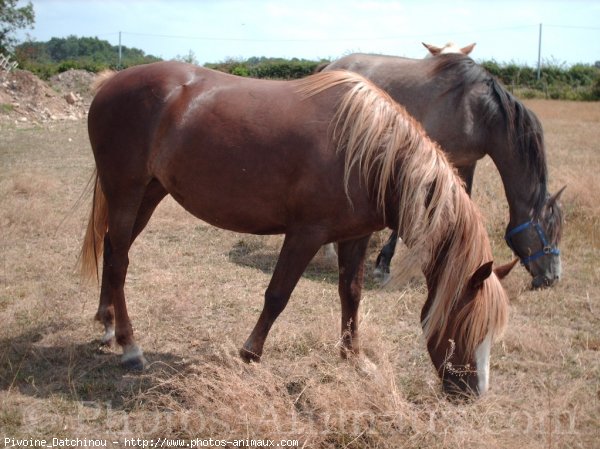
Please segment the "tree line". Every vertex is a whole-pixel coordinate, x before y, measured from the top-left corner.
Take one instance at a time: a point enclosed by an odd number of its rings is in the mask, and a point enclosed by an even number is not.
[[[106,69],[117,69],[159,61],[160,58],[150,55],[146,55],[143,50],[121,46],[121,60],[118,56],[119,52],[118,46],[111,45],[108,41],[93,37],[83,37],[69,36],[65,38],[53,38],[46,42],[26,42],[16,46],[14,50],[14,56],[19,65],[23,69],[31,71],[43,79],[47,79],[56,74],[72,69],[81,69],[96,73]]]
[[[96,37],[82,37],[70,36],[66,38],[53,38],[46,42],[26,42],[14,47],[14,57],[19,64],[20,68],[31,71],[43,79],[47,79],[56,74],[71,69],[81,69],[93,72],[98,72],[105,69],[120,69],[161,60],[161,58],[145,54],[143,50],[122,46],[120,62],[118,56],[118,47]],[[600,61],[595,64],[577,64],[569,67],[555,62],[544,63],[538,79],[537,69],[513,63],[499,63],[493,60],[480,62],[491,74],[495,76],[510,90],[520,96],[529,98],[538,97],[579,100],[600,100]],[[225,61],[205,64],[206,67],[237,75],[257,78],[290,79],[302,78],[314,72],[319,65],[329,61],[323,60],[317,61],[294,58],[290,59],[258,57],[252,57],[247,59],[229,59]],[[175,58],[189,62],[197,62],[191,51],[187,56]]]

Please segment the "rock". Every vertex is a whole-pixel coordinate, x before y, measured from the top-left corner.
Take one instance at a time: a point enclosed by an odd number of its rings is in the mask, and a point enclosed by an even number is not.
[[[78,99],[77,96],[72,92],[67,93],[64,97],[68,104],[73,105],[77,102]]]

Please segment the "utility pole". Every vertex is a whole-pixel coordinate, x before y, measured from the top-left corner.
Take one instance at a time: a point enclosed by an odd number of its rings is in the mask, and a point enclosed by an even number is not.
[[[539,26],[539,32],[538,51],[538,55],[537,76],[537,80],[540,80],[541,74],[541,54],[542,34],[542,23],[540,23]]]
[[[122,54],[121,35],[121,31],[119,31],[119,36],[118,55],[118,64],[117,68],[120,70],[122,66]],[[539,77],[539,70],[538,72],[538,79]]]

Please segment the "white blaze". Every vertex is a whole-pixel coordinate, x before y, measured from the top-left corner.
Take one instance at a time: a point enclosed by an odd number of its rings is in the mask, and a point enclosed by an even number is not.
[[[479,394],[482,395],[486,392],[489,386],[489,368],[490,362],[491,340],[491,334],[489,334],[477,348],[475,352],[475,357],[478,379],[478,384]]]

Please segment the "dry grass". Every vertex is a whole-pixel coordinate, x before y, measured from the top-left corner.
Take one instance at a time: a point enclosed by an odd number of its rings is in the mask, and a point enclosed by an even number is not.
[[[0,248],[2,255],[0,306],[0,438],[104,438],[112,442],[128,437],[152,438],[299,439],[301,447],[374,448],[443,448],[466,447],[597,448],[600,424],[600,260],[598,235],[600,211],[596,194],[600,189],[600,104],[529,101],[545,126],[553,191],[568,183],[563,202],[567,220],[563,246],[564,280],[553,290],[529,292],[527,275],[521,267],[506,282],[512,301],[511,319],[504,340],[493,348],[491,390],[482,400],[460,405],[444,399],[422,341],[418,319],[425,292],[419,282],[381,291],[369,277],[361,312],[362,345],[368,360],[344,361],[338,357],[339,311],[335,269],[320,259],[312,263],[267,341],[263,363],[246,365],[236,355],[257,317],[282,238],[249,236],[220,231],[190,217],[171,200],[165,200],[132,250],[126,293],[137,336],[151,364],[142,375],[127,374],[118,365],[118,354],[98,352],[99,327],[91,321],[97,305],[98,289],[81,285],[74,269],[89,204],[76,204],[91,174],[92,160],[83,123],[58,124],[46,129],[2,129],[0,187]],[[508,213],[494,165],[486,158],[476,173],[474,197],[485,213],[496,256],[503,263],[511,257],[502,239]],[[386,235],[374,239],[370,263]]]

